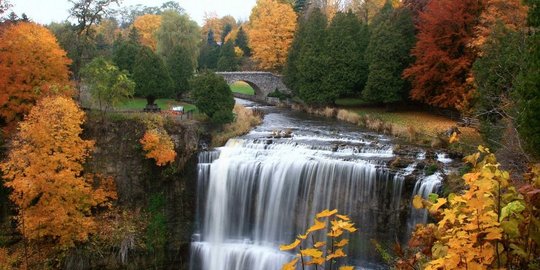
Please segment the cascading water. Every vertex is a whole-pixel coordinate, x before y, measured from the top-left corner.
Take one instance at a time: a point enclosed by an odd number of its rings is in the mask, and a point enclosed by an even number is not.
[[[326,209],[338,209],[342,213],[349,215],[360,231],[352,235],[347,254],[348,263],[366,268],[380,268],[369,239],[387,243],[406,240],[407,236],[408,205],[402,204],[402,198],[410,196],[411,192],[404,189],[405,177],[414,170],[414,163],[406,169],[395,172],[385,166],[394,156],[388,139],[372,133],[359,132],[356,128],[342,123],[329,122],[290,112],[269,110],[262,125],[246,136],[230,140],[224,147],[200,154],[198,187],[199,207],[197,216],[199,228],[193,238],[191,269],[220,270],[276,270],[291,259],[291,254],[279,251],[279,245],[292,242],[296,235],[304,232],[311,224],[316,213]],[[276,130],[292,129],[294,137],[290,138],[268,138]]]

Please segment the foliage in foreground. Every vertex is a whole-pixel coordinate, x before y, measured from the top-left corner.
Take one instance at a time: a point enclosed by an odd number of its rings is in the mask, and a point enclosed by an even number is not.
[[[471,172],[464,175],[463,179],[468,186],[463,194],[451,194],[446,198],[433,198],[429,202],[415,196],[413,203],[416,208],[425,207],[438,219],[436,224],[419,225],[409,245],[418,252],[398,261],[398,269],[410,269],[410,265],[420,265],[428,269],[540,269],[540,263],[537,253],[540,243],[540,165],[535,165],[525,177],[526,183],[518,188],[512,183],[509,172],[500,169],[495,156],[486,148],[479,146],[479,152],[464,159],[474,168]],[[421,261],[427,261],[424,265]]]
[[[56,243],[58,247],[65,248],[73,247],[77,242],[85,242],[92,233],[96,232],[97,228],[92,212],[95,207],[101,206],[117,196],[111,179],[102,179],[100,186],[96,189],[93,177],[82,177],[83,164],[90,154],[95,142],[81,139],[84,114],[71,99],[63,97],[45,97],[30,112],[25,121],[21,122],[19,131],[13,140],[11,150],[6,161],[0,165],[4,174],[5,186],[13,190],[9,197],[17,207],[18,213],[17,218],[18,228],[24,238],[33,241],[46,241]]]
[[[336,264],[336,260],[340,258],[347,257],[344,248],[349,244],[349,240],[343,237],[349,233],[353,233],[357,230],[348,216],[339,214],[337,208],[331,211],[327,209],[317,214],[314,220],[314,224],[302,235],[298,235],[294,242],[288,245],[281,245],[279,250],[286,251],[292,251],[299,247],[299,252],[293,260],[282,267],[282,270],[294,270],[300,262],[301,269],[305,269],[305,267],[314,265],[315,269],[327,267],[330,269]],[[351,270],[355,267],[349,266],[341,266],[338,270]],[[311,239],[311,245],[307,244]]]

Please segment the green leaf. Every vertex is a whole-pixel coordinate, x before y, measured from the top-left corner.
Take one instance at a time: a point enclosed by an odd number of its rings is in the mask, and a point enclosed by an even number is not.
[[[430,193],[428,196],[428,200],[433,203],[436,203],[439,198],[439,195],[434,193]]]
[[[511,221],[503,221],[501,222],[501,226],[505,234],[506,233],[511,238],[515,238],[520,236],[519,227],[518,229],[519,224],[518,221],[514,220],[509,220]]]
[[[501,221],[513,214],[520,213],[524,210],[525,210],[525,205],[520,201],[514,201],[503,207],[503,209],[501,211],[501,215],[499,221]]]

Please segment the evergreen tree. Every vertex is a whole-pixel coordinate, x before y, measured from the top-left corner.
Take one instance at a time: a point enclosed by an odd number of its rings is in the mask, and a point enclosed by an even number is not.
[[[306,10],[308,3],[308,1],[304,0],[295,0],[294,3],[294,11],[297,13],[301,13],[305,11],[303,10]]]
[[[223,45],[227,36],[233,29],[232,25],[227,23],[227,24],[224,25],[221,35],[221,44]]]
[[[222,46],[219,58],[217,65],[217,69],[220,71],[236,71],[238,68],[238,62],[237,58],[235,54],[234,43],[230,40],[229,40]]]
[[[216,45],[214,46],[206,44],[204,44],[200,50],[200,52],[198,60],[198,66],[199,70],[206,70],[204,69],[212,70],[216,70],[217,68],[217,63],[219,58],[220,52],[220,47]]]
[[[193,75],[194,68],[189,55],[182,47],[178,46],[173,50],[171,57],[167,58],[167,64],[170,76],[171,76],[173,84],[173,92],[175,97],[178,98],[184,93],[189,90],[189,81]]]
[[[537,0],[526,0],[529,7],[529,13],[528,18],[529,26],[533,29],[532,34],[529,38],[529,49],[527,52],[526,58],[528,61],[527,67],[523,70],[519,78],[518,97],[519,97],[518,108],[518,128],[520,135],[526,142],[531,152],[540,157],[540,73],[538,72],[540,69],[540,35],[539,31],[540,25],[540,2]]]
[[[387,3],[375,19],[372,25],[372,33],[369,45],[366,52],[366,59],[369,64],[369,73],[367,82],[363,94],[364,98],[372,102],[383,103],[389,106],[393,103],[399,102],[407,97],[409,86],[402,78],[402,74],[404,70],[412,61],[410,54],[410,50],[414,46],[415,38],[415,29],[410,10],[405,8],[393,9],[390,3]]]
[[[213,122],[221,124],[232,122],[233,118],[232,110],[235,103],[232,93],[227,83],[222,77],[212,73],[203,73],[196,77],[191,82],[191,93],[195,104],[199,110],[211,118]]]
[[[140,36],[139,32],[136,27],[132,27],[128,35],[128,40],[132,43],[138,45],[140,45]]]
[[[135,96],[146,97],[152,96],[156,98],[165,97],[172,97],[173,95],[171,90],[172,81],[166,67],[161,58],[157,55],[148,47],[142,47],[137,56],[134,64],[133,79],[136,83]]]
[[[327,73],[328,59],[328,50],[325,45],[327,20],[325,15],[316,7],[312,12],[306,22],[305,29],[305,35],[302,39],[302,44],[300,49],[296,67],[298,71],[297,83],[295,91],[304,102],[314,105],[323,105],[333,103],[337,96],[335,91],[326,91],[321,88],[323,84]]]
[[[141,47],[134,43],[130,41],[123,41],[118,44],[115,49],[113,53],[113,60],[117,67],[121,70],[125,70],[132,74],[133,74],[135,61]]]
[[[299,82],[299,78],[300,76],[298,68],[299,60],[300,56],[300,52],[304,44],[304,40],[306,36],[306,20],[301,16],[294,37],[293,42],[289,51],[286,64],[284,68],[283,75],[284,75],[283,80],[287,87],[293,91],[298,96]]]
[[[335,92],[333,96],[349,96],[359,94],[364,87],[367,79],[368,69],[364,56],[369,40],[369,32],[367,26],[361,22],[356,15],[351,12],[345,13],[340,12],[336,14],[328,28],[327,46],[328,62],[324,85],[324,91],[331,92]]]
[[[217,43],[215,41],[214,33],[212,29],[210,29],[207,35],[207,45],[212,46],[217,46]]]
[[[476,113],[480,122],[480,131],[486,143],[493,149],[497,149],[501,144],[502,137],[506,128],[506,120],[513,118],[512,106],[508,106],[514,104],[516,81],[517,76],[525,67],[526,61],[524,53],[526,51],[524,42],[523,33],[515,32],[499,24],[495,28],[482,47],[483,55],[474,62],[473,70],[477,92],[475,106]]]
[[[235,40],[235,46],[239,47],[243,52],[244,54],[244,56],[249,57],[251,54],[251,50],[249,47],[248,42],[248,38],[246,33],[243,29],[243,27],[240,27],[238,31],[237,36]]]

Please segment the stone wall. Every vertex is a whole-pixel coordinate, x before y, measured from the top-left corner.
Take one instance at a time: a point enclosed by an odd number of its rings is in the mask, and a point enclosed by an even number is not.
[[[227,83],[231,84],[238,81],[242,81],[248,83],[255,91],[255,96],[260,100],[264,100],[268,95],[276,90],[276,89],[284,93],[290,94],[291,92],[284,84],[281,76],[268,72],[217,72],[216,74],[223,76]]]

